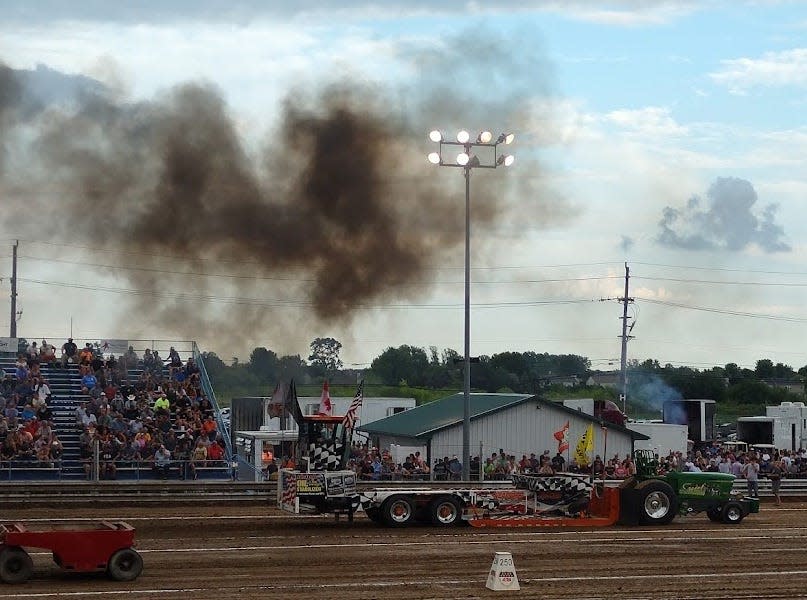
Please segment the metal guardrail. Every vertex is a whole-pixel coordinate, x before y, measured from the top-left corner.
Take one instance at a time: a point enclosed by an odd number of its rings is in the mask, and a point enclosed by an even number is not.
[[[255,503],[263,505],[274,505],[276,501],[277,485],[275,481],[257,482],[209,480],[187,481],[140,481],[60,482],[37,481],[35,486],[28,482],[0,482],[0,500],[8,502],[13,506],[15,500],[20,500],[25,505],[50,505],[64,503],[72,505],[97,503],[107,501],[118,504],[189,503]],[[428,488],[435,489],[508,487],[510,482],[468,482],[392,481],[378,482],[362,481],[357,484],[359,490],[386,488]],[[792,479],[782,481],[781,496],[788,499],[807,500],[807,479]],[[770,480],[760,480],[760,498],[771,499]],[[736,480],[734,490],[745,493],[745,480]],[[618,485],[620,480],[608,480],[607,485]]]

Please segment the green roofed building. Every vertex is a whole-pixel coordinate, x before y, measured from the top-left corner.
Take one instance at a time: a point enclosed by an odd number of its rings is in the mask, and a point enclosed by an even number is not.
[[[594,455],[600,455],[604,460],[618,454],[622,458],[633,451],[634,441],[649,439],[645,435],[589,415],[581,411],[528,394],[502,394],[472,393],[470,397],[471,413],[470,436],[472,456],[488,457],[501,450],[520,459],[533,453],[537,456],[547,451],[553,456],[557,453],[559,442],[555,434],[563,431],[571,449],[563,454],[568,458],[572,456],[578,441],[591,423],[594,430]],[[432,465],[440,458],[462,455],[463,412],[464,398],[462,392],[359,427],[359,431],[368,435],[372,446],[385,449],[400,447],[408,449],[420,449]]]

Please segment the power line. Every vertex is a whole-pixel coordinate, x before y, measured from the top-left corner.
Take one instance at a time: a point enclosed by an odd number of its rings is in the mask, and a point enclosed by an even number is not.
[[[746,273],[774,274],[781,275],[807,275],[807,272],[779,271],[772,271],[768,269],[761,270],[749,269],[736,269],[716,267],[709,267],[685,265],[674,265],[668,264],[632,261],[631,264],[669,268],[674,268],[692,270],[727,272]]]
[[[120,270],[160,273],[178,275],[227,278],[232,279],[271,281],[296,281],[302,283],[315,283],[316,279],[289,277],[272,277],[253,275],[242,275],[213,273],[194,271],[180,271],[150,267],[144,267],[98,263],[91,263],[83,261],[73,261],[48,257],[41,257],[26,255],[20,255],[20,257],[32,260],[65,264],[70,264],[87,267],[104,268]],[[613,279],[620,279],[618,276],[608,275],[604,276],[589,276],[570,278],[528,279],[505,281],[489,280],[473,281],[473,285],[501,285],[521,283],[563,283],[577,281],[591,281]],[[437,281],[410,282],[399,285],[463,284],[463,281]]]
[[[738,281],[712,280],[687,279],[679,278],[649,277],[645,276],[633,276],[634,279],[653,281],[661,281],[685,283],[705,284],[728,285],[755,286],[801,287],[807,287],[807,283],[794,283],[772,282]]]
[[[22,278],[18,281],[34,284],[122,294],[170,298],[187,301],[205,301],[271,307],[289,307],[314,306],[312,301],[272,299],[273,300],[239,297],[226,297],[201,294],[178,294],[169,292],[152,290],[141,290],[133,288],[119,288],[73,283],[59,282]],[[501,308],[548,305],[556,305],[590,303],[598,301],[591,299],[556,299],[554,300],[543,300],[479,303],[472,305],[476,308]],[[455,309],[461,307],[461,304],[401,304],[377,305],[357,304],[355,307],[381,309]]]
[[[736,316],[788,322],[807,323],[807,318],[793,317],[736,311],[709,307],[702,307],[642,297],[635,298],[644,302],[660,305],[699,311]]]

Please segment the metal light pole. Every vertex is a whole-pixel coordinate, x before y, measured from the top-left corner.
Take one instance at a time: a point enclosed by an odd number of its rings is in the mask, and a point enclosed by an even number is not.
[[[464,129],[457,134],[457,141],[447,141],[440,131],[434,130],[429,135],[430,140],[438,144],[438,151],[429,154],[428,158],[432,165],[463,168],[465,180],[465,275],[464,288],[465,292],[464,315],[464,378],[462,476],[463,481],[470,481],[470,365],[471,361],[470,352],[470,172],[475,168],[495,169],[499,166],[510,166],[514,161],[514,156],[499,153],[500,144],[508,145],[512,143],[514,135],[510,133],[502,133],[494,142],[491,131],[483,131],[478,134],[476,141],[471,141],[470,134]],[[461,151],[448,161],[444,159],[444,150],[451,151],[452,147],[460,147]],[[482,150],[482,159],[472,150]]]

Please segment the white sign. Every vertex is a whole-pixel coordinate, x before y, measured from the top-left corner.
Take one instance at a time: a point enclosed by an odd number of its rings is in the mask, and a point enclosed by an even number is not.
[[[5,337],[0,337],[0,353],[18,353],[18,343],[19,338]]]

